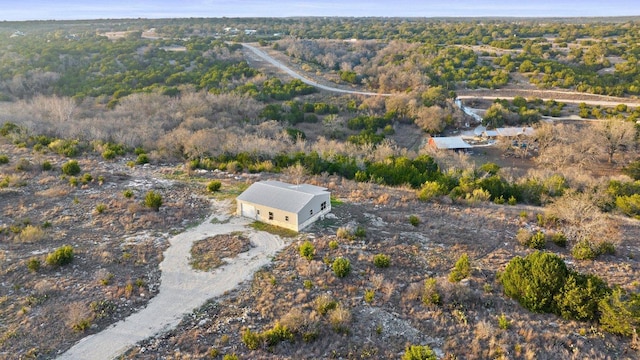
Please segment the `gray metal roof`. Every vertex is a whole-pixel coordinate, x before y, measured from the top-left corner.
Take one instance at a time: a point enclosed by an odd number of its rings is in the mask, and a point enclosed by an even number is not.
[[[283,210],[288,212],[297,213],[317,195],[325,194],[329,194],[326,188],[316,186],[307,184],[294,185],[278,181],[261,181],[253,184],[246,190],[236,198],[238,200]]]
[[[455,137],[432,137],[433,142],[438,149],[465,149],[473,147],[465,142],[459,135]]]

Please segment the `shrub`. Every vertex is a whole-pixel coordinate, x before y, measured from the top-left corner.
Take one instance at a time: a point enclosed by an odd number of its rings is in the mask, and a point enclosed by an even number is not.
[[[640,296],[635,294],[635,299],[625,300],[625,291],[617,287],[609,294],[598,302],[598,309],[601,314],[600,319],[601,328],[606,331],[615,334],[625,336],[630,336],[635,332],[637,327],[640,327]]]
[[[332,310],[336,308],[338,304],[337,303],[330,295],[326,294],[322,294],[315,299],[314,304],[317,312],[321,314],[321,315],[325,315],[329,312],[328,311]]]
[[[45,160],[42,164],[41,167],[43,171],[49,171],[53,169],[53,167],[51,163],[50,162]]]
[[[27,171],[31,170],[32,166],[31,162],[27,159],[22,158],[20,159],[19,159],[15,166],[16,171]]]
[[[313,288],[313,283],[312,281],[307,279],[308,280],[304,280],[303,284],[304,288],[309,290]]]
[[[139,154],[135,162],[136,164],[141,165],[149,163],[149,159],[147,155],[143,153],[141,154]]]
[[[46,263],[51,266],[62,266],[71,263],[74,257],[74,251],[72,246],[68,245],[65,245],[48,254],[46,257]]]
[[[329,243],[329,248],[332,250],[334,250],[338,248],[339,247],[339,243],[335,240],[331,240]]]
[[[223,358],[223,360],[239,360],[239,356],[234,353],[235,354],[225,354]]]
[[[358,226],[354,232],[353,235],[358,238],[365,238],[366,236],[366,231],[364,227]]]
[[[62,165],[61,169],[64,175],[75,176],[81,172],[81,168],[76,160],[70,160]]]
[[[571,253],[574,258],[578,260],[594,260],[597,256],[597,252],[593,248],[591,243],[587,240],[581,240],[572,247]]]
[[[162,206],[163,200],[161,195],[151,190],[151,191],[147,192],[145,196],[144,205],[156,211],[159,211],[159,208]]]
[[[134,193],[131,189],[127,189],[123,191],[123,196],[126,198],[132,198],[134,194]]]
[[[554,312],[555,308],[554,298],[561,290],[568,275],[568,270],[565,263],[561,258],[554,254],[537,251],[528,255],[524,258],[517,256],[510,261],[504,271],[500,276],[500,281],[503,286],[505,294],[519,302],[522,306],[531,311],[536,312]]]
[[[73,176],[72,176],[70,177],[69,178],[69,182],[70,186],[75,187],[77,187],[79,183],[77,177]]]
[[[434,181],[428,181],[423,184],[421,189],[419,190],[417,195],[420,200],[424,201],[428,201],[439,196],[443,195],[447,193],[447,188],[442,184],[438,182]]]
[[[97,204],[95,209],[98,214],[102,214],[106,209],[106,205],[104,203],[101,203]]]
[[[242,341],[249,350],[257,350],[262,342],[262,339],[259,333],[252,332],[250,329],[246,329],[242,334]]]
[[[19,242],[30,243],[36,242],[42,240],[45,236],[44,230],[39,227],[31,225],[28,225],[20,231],[18,238]]]
[[[536,249],[540,250],[545,248],[546,242],[546,238],[545,234],[540,231],[537,231],[530,239],[528,245],[529,248]]]
[[[342,278],[347,276],[351,270],[351,265],[349,260],[343,257],[339,257],[334,260],[332,264],[332,269],[334,273],[337,277]]]
[[[363,296],[364,301],[370,304],[371,303],[372,303],[375,297],[375,290],[371,289],[367,289],[364,293],[364,298]]]
[[[341,306],[337,306],[336,308],[332,309],[329,313],[329,320],[335,332],[342,333],[348,333],[348,326],[351,322],[352,318],[352,314],[348,309]]]
[[[415,215],[411,215],[410,214],[409,219],[410,224],[416,227],[420,224],[420,219]]]
[[[585,321],[592,321],[597,320],[598,314],[598,302],[609,294],[609,289],[605,282],[595,275],[583,275],[578,273],[572,272],[567,278],[564,285],[559,294],[554,297],[559,315],[566,319]]]
[[[279,323],[275,324],[273,328],[263,332],[260,336],[265,341],[268,346],[273,346],[283,341],[289,341],[293,340],[293,334],[287,327]]]
[[[562,247],[566,247],[567,243],[567,239],[563,232],[555,232],[551,237],[551,241],[558,246]]]
[[[85,185],[92,181],[93,179],[92,175],[89,173],[84,173],[80,180],[83,185]]]
[[[434,352],[429,346],[423,345],[412,345],[407,347],[402,357],[402,360],[437,360],[436,354]]]
[[[300,255],[310,261],[313,260],[315,249],[313,245],[310,241],[307,240],[300,245],[299,250]]]
[[[111,149],[106,149],[108,150],[104,150],[101,155],[102,155],[103,159],[107,160],[111,160],[115,158],[116,157],[116,153],[115,151]]]
[[[498,318],[498,324],[500,329],[506,330],[510,328],[511,324],[511,323],[505,315],[503,312]]]
[[[220,190],[221,188],[222,183],[221,182],[217,180],[213,180],[207,184],[207,190],[210,192],[216,192]]]
[[[422,296],[422,302],[426,305],[437,305],[441,304],[441,296],[437,288],[437,282],[435,278],[429,278],[425,280],[424,285]]]
[[[517,200],[514,196],[510,196],[508,200],[507,199],[507,204],[512,206],[517,204]]]
[[[463,279],[469,277],[471,270],[469,259],[466,253],[459,258],[455,264],[454,269],[450,273],[448,278],[451,283],[459,282]]]
[[[36,272],[40,269],[41,265],[41,261],[37,258],[30,258],[27,262],[27,268],[32,272]]]
[[[345,227],[340,227],[337,229],[336,236],[341,239],[346,239],[351,240],[353,237],[349,228]]]
[[[390,263],[390,258],[388,255],[382,254],[375,254],[373,258],[373,262],[376,267],[381,268],[385,268],[389,267]]]
[[[5,164],[9,163],[9,159],[7,155],[2,154],[1,156],[0,154],[0,164]]]

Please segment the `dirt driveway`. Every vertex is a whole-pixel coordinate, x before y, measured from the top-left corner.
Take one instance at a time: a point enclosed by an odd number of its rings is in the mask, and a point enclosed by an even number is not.
[[[59,357],[59,359],[112,359],[120,355],[137,342],[161,332],[167,331],[177,326],[185,314],[200,306],[208,300],[234,288],[240,283],[251,278],[254,272],[267,263],[273,255],[285,246],[285,242],[278,237],[264,232],[255,232],[248,227],[249,220],[221,215],[225,206],[215,206],[220,212],[211,216],[200,225],[170,239],[170,247],[164,252],[164,259],[160,266],[162,273],[159,294],[151,300],[145,309],[128,317],[97,334],[91,335],[81,340],[70,349]],[[228,260],[228,264],[211,272],[201,272],[193,270],[189,262],[191,248],[194,241],[217,235],[230,233],[236,231],[250,231],[249,236],[253,247],[248,251]]]

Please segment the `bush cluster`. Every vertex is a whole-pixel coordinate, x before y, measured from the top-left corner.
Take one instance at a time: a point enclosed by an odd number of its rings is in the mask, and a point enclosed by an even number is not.
[[[524,258],[516,257],[509,262],[505,270],[500,276],[500,281],[503,285],[505,294],[516,300],[524,307],[531,311],[543,313],[553,313],[561,316],[566,319],[585,321],[595,321],[600,323],[606,331],[627,336],[631,335],[633,329],[640,326],[640,294],[627,295],[620,289],[611,290],[605,282],[597,276],[589,274],[582,274],[568,269],[562,259],[556,255],[539,251],[528,255]]]

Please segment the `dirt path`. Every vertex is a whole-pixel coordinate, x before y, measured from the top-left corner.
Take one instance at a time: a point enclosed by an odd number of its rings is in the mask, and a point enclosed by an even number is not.
[[[285,242],[276,236],[263,232],[250,232],[250,238],[253,248],[233,259],[229,259],[227,265],[212,272],[198,272],[193,270],[189,264],[190,250],[194,241],[217,235],[238,231],[248,231],[248,220],[234,217],[228,219],[226,215],[214,214],[196,227],[174,237],[170,241],[170,247],[164,252],[164,259],[160,266],[162,273],[159,294],[151,300],[145,309],[115,324],[99,333],[85,337],[58,358],[61,359],[82,359],[87,360],[112,359],[120,355],[137,342],[161,332],[169,330],[177,326],[185,314],[200,306],[208,300],[234,288],[240,283],[251,278],[255,271],[266,264],[274,254],[285,246]],[[214,218],[226,223],[211,223]]]
[[[352,94],[370,96],[391,96],[394,94],[381,93],[367,92],[363,91],[349,90],[323,85],[315,81],[309,79],[288,67],[265,52],[251,45],[242,42],[242,46],[248,49],[261,59],[267,62],[296,79],[298,79],[307,84],[323,90],[334,92]]]

